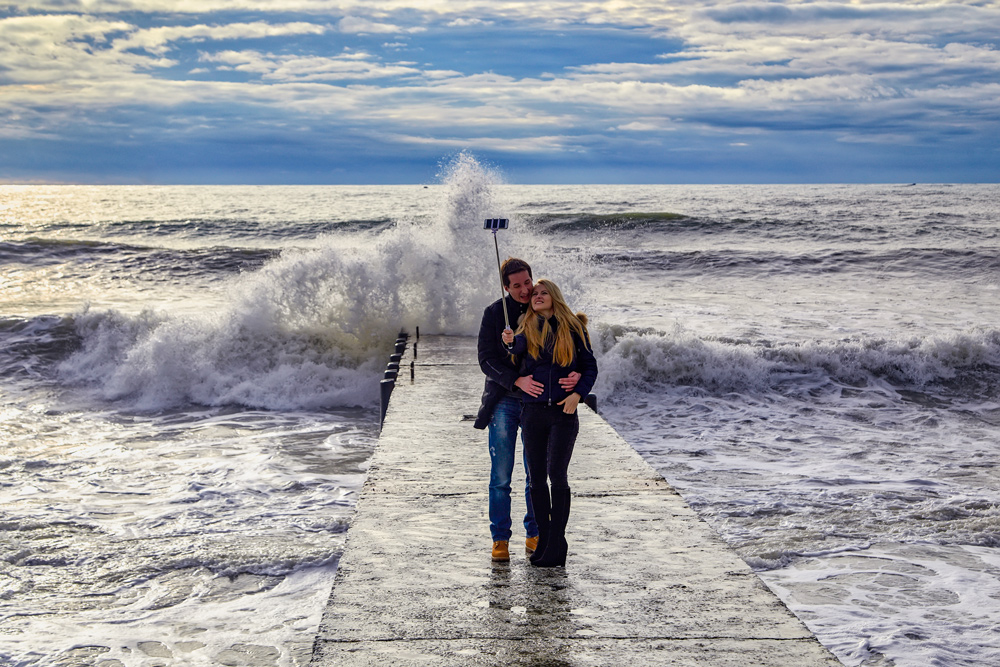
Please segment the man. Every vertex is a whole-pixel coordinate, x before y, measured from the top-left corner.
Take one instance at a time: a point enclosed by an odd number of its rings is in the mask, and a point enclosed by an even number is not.
[[[519,376],[517,366],[501,340],[501,333],[505,327],[504,302],[511,328],[517,329],[518,318],[526,311],[533,285],[530,266],[521,259],[509,258],[501,265],[502,284],[508,295],[485,308],[478,338],[478,355],[480,367],[487,376],[480,409],[474,426],[478,429],[488,428],[491,465],[489,492],[489,513],[493,543],[492,561],[509,561],[509,541],[512,534],[510,484],[514,466],[516,441],[520,420],[522,392],[537,397],[544,387],[529,375]],[[526,533],[525,549],[527,555],[533,553],[538,541],[538,529],[533,515],[526,471],[525,490],[526,513],[523,521]],[[568,391],[572,390],[580,377],[580,373],[573,373],[559,383]]]

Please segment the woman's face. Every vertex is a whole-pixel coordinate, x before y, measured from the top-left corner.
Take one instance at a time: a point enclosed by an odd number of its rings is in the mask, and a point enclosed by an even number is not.
[[[552,300],[548,290],[544,285],[539,284],[534,287],[532,291],[531,301],[532,307],[536,312],[550,312],[552,309]]]

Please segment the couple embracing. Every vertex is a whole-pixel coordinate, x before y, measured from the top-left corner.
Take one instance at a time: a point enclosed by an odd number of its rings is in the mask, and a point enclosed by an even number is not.
[[[492,560],[509,561],[509,543],[511,535],[511,478],[514,466],[517,429],[521,428],[526,485],[525,544],[532,565],[543,567],[564,567],[567,553],[565,532],[570,510],[570,492],[567,470],[579,428],[577,405],[591,390],[599,372],[586,327],[587,316],[571,311],[557,285],[543,278],[534,284],[530,266],[518,258],[507,258],[500,270],[506,296],[485,308],[478,339],[478,361],[487,377],[475,428],[488,428],[491,465],[489,492],[489,513],[493,543]],[[504,303],[512,326],[516,331],[505,328]]]

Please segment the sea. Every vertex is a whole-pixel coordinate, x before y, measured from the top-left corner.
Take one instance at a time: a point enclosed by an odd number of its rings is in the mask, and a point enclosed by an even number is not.
[[[9,666],[306,664],[379,431],[378,382],[398,331],[475,335],[484,306],[501,295],[495,254],[519,256],[561,286],[571,306],[588,314],[601,372],[596,391],[600,412],[724,539],[845,665],[947,666],[1000,664],[1000,190],[997,184],[757,185],[519,185],[506,182],[502,169],[465,152],[444,160],[433,183],[391,186],[162,186],[0,185],[0,664]],[[511,221],[495,238],[482,221],[495,216]]]

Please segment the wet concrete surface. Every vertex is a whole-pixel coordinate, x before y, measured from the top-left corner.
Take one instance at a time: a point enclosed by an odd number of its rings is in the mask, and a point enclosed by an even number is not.
[[[424,336],[418,340],[414,380],[410,381],[411,344],[400,364],[401,369],[314,648],[313,666],[412,665],[561,665],[837,666],[841,664],[655,471],[599,416],[581,405],[581,427],[569,474],[574,500],[568,528],[569,553],[566,568],[540,569],[529,565],[523,552],[523,471],[517,466],[513,497],[514,532],[510,563],[492,563],[487,505],[489,462],[485,432],[471,428],[483,383],[472,338]]]

